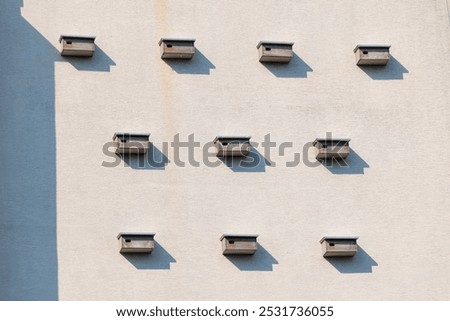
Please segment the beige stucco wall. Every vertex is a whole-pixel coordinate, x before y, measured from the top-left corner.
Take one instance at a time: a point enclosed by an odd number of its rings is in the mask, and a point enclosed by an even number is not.
[[[57,298],[64,300],[450,300],[450,258],[444,244],[449,230],[449,149],[444,146],[449,141],[450,31],[446,1],[377,0],[353,1],[184,1],[112,0],[25,1],[20,15],[47,42],[54,61],[54,137],[56,182],[55,193],[56,212]],[[303,145],[328,132],[351,138],[350,170],[338,171],[304,165],[288,168],[283,163],[293,155],[271,157],[277,166],[260,166],[255,172],[235,171],[226,166],[177,167],[173,161],[173,149],[168,152],[169,165],[162,169],[135,169],[121,165],[111,169],[101,164],[112,159],[101,151],[116,130],[151,131],[151,140],[160,151],[164,142],[171,142],[177,132],[184,141],[192,132],[203,146],[219,134],[248,134],[259,144],[269,132],[275,142],[292,142],[300,153]],[[154,231],[159,245],[150,258],[127,258],[118,253],[116,234],[126,231]],[[322,258],[319,240],[325,235],[358,235],[361,249],[353,261],[332,263]],[[230,260],[221,254],[220,235],[225,232],[258,233],[261,247],[252,259]],[[55,54],[61,33],[96,35],[99,49],[92,60],[63,59]],[[196,37],[197,56],[187,65],[167,63],[160,59],[158,41],[162,37]],[[357,43],[391,43],[392,60],[385,69],[371,71],[355,66],[353,49]],[[287,66],[266,67],[258,62],[256,44],[263,39],[295,42],[294,51],[299,56]],[[6,67],[16,82],[26,81],[30,71],[10,64]],[[12,281],[9,289],[2,289],[4,298],[18,297],[27,285],[14,292]],[[2,109],[14,104],[16,99],[2,97]],[[0,274],[4,279],[16,276],[13,267]],[[30,58],[36,54],[23,43],[22,48]],[[37,60],[31,68],[50,68]],[[35,231],[28,225],[23,236]],[[12,222],[0,226],[11,231]],[[180,158],[187,160],[186,148]],[[21,208],[19,199],[12,205]],[[26,258],[17,264],[28,265]],[[41,59],[49,59],[42,50]]]

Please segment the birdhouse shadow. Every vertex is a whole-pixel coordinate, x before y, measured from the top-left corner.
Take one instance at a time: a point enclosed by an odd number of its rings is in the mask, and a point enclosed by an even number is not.
[[[166,155],[152,143],[149,143],[148,153],[144,154],[125,154],[120,156],[124,162],[125,166],[133,169],[142,170],[165,170],[165,168],[169,163],[170,161]]]
[[[94,54],[92,57],[79,57],[63,56],[61,60],[69,62],[73,66],[79,71],[107,72],[110,72],[111,67],[116,65],[114,61],[98,46],[96,46]]]
[[[219,160],[223,162],[226,166],[234,172],[244,172],[251,173],[266,172],[266,166],[271,166],[271,162],[264,157],[259,151],[254,148],[251,148],[249,154],[244,157],[231,156],[225,157],[219,157]]]
[[[278,263],[278,261],[262,246],[258,243],[257,247],[257,251],[252,255],[225,255],[226,258],[241,271],[273,271],[273,265]]]
[[[376,80],[404,80],[404,74],[409,72],[396,58],[391,55],[388,63],[384,66],[368,65],[357,66],[366,73],[371,79]]]
[[[127,259],[136,269],[141,270],[170,270],[170,264],[176,262],[172,255],[163,248],[158,242],[154,241],[154,248],[151,254],[141,253],[122,253],[123,257]]]
[[[273,75],[279,78],[307,78],[309,72],[314,70],[294,52],[292,57],[290,63],[262,62],[262,65],[266,67]]]
[[[338,175],[343,175],[347,174],[349,175],[356,174],[363,175],[365,168],[370,168],[369,164],[360,157],[354,150],[350,148],[350,152],[346,159],[334,159],[336,158],[321,160],[320,162],[325,168],[333,174]]]
[[[173,69],[176,73],[181,74],[204,75],[209,75],[211,69],[215,69],[215,65],[207,58],[203,55],[201,51],[196,48],[194,56],[190,59],[163,59],[163,61]]]
[[[356,254],[352,257],[326,257],[326,260],[337,270],[341,273],[345,274],[352,273],[373,273],[372,269],[374,266],[378,266],[378,263],[365,251],[358,245],[358,249]]]

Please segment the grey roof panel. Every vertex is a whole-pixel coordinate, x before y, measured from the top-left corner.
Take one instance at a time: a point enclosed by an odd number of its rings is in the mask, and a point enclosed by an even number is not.
[[[337,142],[335,141],[342,142],[348,142],[352,139],[348,138],[316,138],[313,143],[314,146],[317,142]]]
[[[225,238],[232,237],[249,238],[256,238],[260,235],[256,234],[241,234],[229,233],[225,233],[220,237],[220,241],[221,241]]]
[[[163,41],[164,42],[166,41],[177,42],[191,42],[193,43],[197,40],[193,38],[161,38],[158,44],[161,45]]]
[[[250,140],[251,138],[251,136],[237,135],[219,135],[221,136],[216,136],[213,141],[213,143],[217,142],[219,140]]]
[[[354,48],[354,52],[356,52],[359,48],[363,49],[364,48],[370,49],[370,48],[374,49],[372,48],[386,49],[386,48],[388,49],[392,46],[388,44],[359,44]]]
[[[65,38],[72,39],[80,39],[93,40],[93,41],[97,38],[94,36],[88,36],[76,35],[64,34],[60,36],[59,41],[60,42],[62,42],[62,39],[67,39]]]
[[[135,232],[129,233],[123,232],[118,234],[117,239],[120,239],[122,237],[132,236],[139,237],[139,236],[143,237],[147,237],[151,236],[152,237],[157,234],[155,233],[133,233]]]
[[[261,45],[287,45],[292,47],[294,44],[294,42],[289,42],[273,41],[260,41],[257,46],[258,49]]]
[[[326,240],[356,240],[360,237],[356,236],[324,236],[320,241],[320,243],[322,243]]]
[[[113,138],[111,139],[115,140],[117,136],[121,137],[125,137],[123,136],[130,137],[149,137],[150,135],[150,133],[136,133],[120,132],[116,132],[113,136]]]

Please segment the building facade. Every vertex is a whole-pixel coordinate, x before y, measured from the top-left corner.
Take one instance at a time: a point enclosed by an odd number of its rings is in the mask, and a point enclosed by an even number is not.
[[[2,152],[0,207],[0,300],[450,300],[450,257],[443,245],[449,230],[449,172],[445,162],[450,156],[450,151],[436,143],[450,140],[450,40],[449,11],[445,0],[414,1],[408,0],[320,1],[239,1],[71,0],[57,1],[3,0],[0,4],[1,39],[0,56],[0,148]],[[310,156],[312,140],[328,134],[351,138],[346,166],[325,166]],[[151,133],[150,163],[134,158],[122,159],[114,154],[111,137],[118,131]],[[217,135],[251,135],[253,164],[217,159],[211,143]],[[258,250],[253,256],[231,257],[222,255],[220,236],[225,233],[258,233]],[[152,255],[120,255],[116,236],[122,232],[154,232],[156,244]],[[325,235],[358,236],[358,253],[351,259],[324,259],[319,241]],[[96,50],[92,58],[73,58],[60,56],[60,34],[95,35]],[[292,60],[287,64],[260,63],[256,46],[261,40],[294,41]],[[162,60],[158,42],[163,37],[195,38],[195,56],[189,61]],[[390,60],[385,67],[357,67],[353,49],[360,44],[390,44]],[[262,143],[270,137],[274,147]]]

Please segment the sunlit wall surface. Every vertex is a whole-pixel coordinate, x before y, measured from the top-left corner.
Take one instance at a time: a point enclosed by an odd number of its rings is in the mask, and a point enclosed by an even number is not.
[[[450,258],[445,247],[449,225],[449,150],[450,27],[446,1],[377,0],[351,1],[236,1],[66,0],[54,1],[6,0],[0,1],[0,149],[2,157],[0,176],[0,300],[450,300]],[[219,135],[252,135],[252,156],[260,162],[247,164],[205,156],[203,147]],[[324,166],[307,155],[312,141],[327,134],[351,138],[347,166]],[[147,159],[120,159],[111,152],[110,139],[116,131],[149,132],[152,144]],[[223,257],[219,237],[224,233],[258,233],[258,251],[251,257]],[[358,253],[350,260],[323,259],[319,242],[324,235],[358,236]],[[155,232],[156,247],[151,255],[120,255],[116,235],[121,232]],[[260,40],[295,41],[292,62],[283,65],[259,63],[256,46]],[[60,34],[94,35],[97,47],[93,57],[85,59],[59,56]],[[194,59],[186,62],[161,60],[158,42],[163,37],[196,38]],[[385,67],[357,67],[353,48],[359,44],[391,44],[391,59]],[[274,148],[261,143],[269,136]]]

